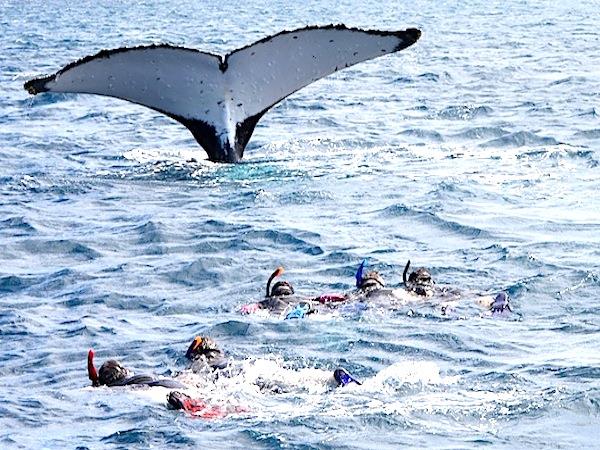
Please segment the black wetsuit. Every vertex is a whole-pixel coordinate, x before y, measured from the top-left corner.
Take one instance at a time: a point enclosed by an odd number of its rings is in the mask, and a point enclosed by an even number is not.
[[[179,382],[173,379],[167,378],[158,378],[148,375],[141,374],[139,375],[135,375],[118,380],[106,385],[112,387],[119,386],[142,385],[153,387],[163,387],[173,389],[184,389],[187,387]]]

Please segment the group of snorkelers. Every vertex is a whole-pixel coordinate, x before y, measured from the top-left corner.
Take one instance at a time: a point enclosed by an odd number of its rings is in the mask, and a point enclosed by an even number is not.
[[[446,314],[452,303],[457,301],[460,292],[444,287],[437,287],[428,269],[421,267],[409,273],[410,261],[404,266],[402,287],[394,289],[386,288],[383,278],[377,271],[367,271],[363,260],[356,273],[356,286],[352,292],[327,294],[312,297],[296,295],[293,286],[287,281],[278,281],[273,284],[274,279],[282,275],[285,269],[278,267],[267,280],[265,300],[243,306],[239,312],[247,314],[263,311],[285,319],[300,319],[313,314],[326,313],[350,302],[369,304],[383,300],[388,303],[396,301],[407,302],[438,298],[442,314]],[[162,387],[170,390],[166,400],[171,408],[185,411],[196,416],[208,418],[222,417],[232,412],[244,412],[243,408],[228,409],[206,403],[185,393],[188,387],[178,378],[161,378],[149,375],[136,375],[116,360],[109,360],[103,363],[99,370],[94,366],[94,351],[89,349],[87,365],[88,376],[94,387],[103,386],[111,387],[128,386]],[[230,360],[212,338],[196,335],[184,355],[189,361],[189,370],[193,373],[217,378],[221,376],[230,376],[234,370]],[[478,303],[491,315],[512,311],[508,294],[503,291],[493,296],[488,296],[488,301]],[[338,367],[332,374],[335,385],[342,387],[352,383],[362,384],[343,367]],[[271,392],[278,392],[277,387],[267,386]],[[266,385],[262,382],[261,388]]]
[[[278,281],[271,286],[273,280],[285,272],[281,266],[272,273],[267,282],[265,299],[259,302],[243,305],[240,309],[241,314],[250,314],[265,311],[272,315],[288,319],[302,318],[316,313],[327,314],[339,309],[341,305],[356,303],[364,305],[383,305],[392,306],[402,304],[417,304],[426,301],[433,305],[437,305],[441,314],[447,316],[455,308],[465,293],[453,288],[438,286],[433,279],[429,270],[421,266],[409,273],[410,259],[404,267],[402,285],[396,288],[388,288],[379,272],[365,269],[366,260],[359,265],[355,276],[356,282],[355,289],[346,293],[335,293],[312,296],[297,295],[291,283],[287,281]],[[476,303],[489,315],[503,314],[512,312],[509,296],[505,291],[492,295],[476,295]]]
[[[223,417],[232,413],[242,413],[248,410],[240,407],[225,407],[208,403],[202,399],[192,397],[185,392],[190,386],[183,382],[181,377],[167,378],[144,374],[135,374],[116,360],[112,359],[105,361],[98,370],[94,363],[94,351],[89,349],[87,363],[88,375],[93,387],[160,387],[169,389],[167,401],[170,408],[185,411],[195,416],[206,418],[212,418]],[[189,372],[211,379],[234,376],[239,369],[225,354],[213,339],[203,336],[196,336],[186,351],[185,356],[189,363]],[[331,378],[336,386],[342,387],[352,383],[363,384],[342,367],[338,367],[333,372]],[[281,387],[270,384],[264,380],[257,380],[256,384],[262,390],[274,393],[284,392]]]

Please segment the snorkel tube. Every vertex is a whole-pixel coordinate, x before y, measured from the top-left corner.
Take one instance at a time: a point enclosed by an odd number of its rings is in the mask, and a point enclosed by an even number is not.
[[[362,284],[363,271],[366,264],[366,260],[364,258],[363,260],[359,266],[355,275],[356,283],[356,288],[360,289],[360,288]]]
[[[94,357],[94,352],[91,348],[88,352],[88,358],[87,362],[88,374],[89,379],[92,381],[92,386],[96,387],[100,386],[99,380],[98,373],[94,365],[93,359]]]
[[[403,272],[403,282],[405,287],[409,287],[407,285],[407,275],[410,265],[410,260],[408,260]]]
[[[334,378],[338,385],[342,387],[346,386],[351,383],[355,383],[358,385],[362,385],[362,383],[351,375],[345,368],[339,367],[334,372]]]
[[[268,280],[266,287],[266,297],[270,297],[270,289],[273,279],[283,274],[284,272],[284,268],[280,266],[272,273]]]

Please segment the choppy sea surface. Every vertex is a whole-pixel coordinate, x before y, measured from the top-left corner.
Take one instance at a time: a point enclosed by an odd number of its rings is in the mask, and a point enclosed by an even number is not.
[[[501,1],[428,1],[210,2],[0,1],[0,9],[0,448],[25,448],[439,448],[592,448],[600,442],[600,59],[597,2]],[[103,49],[164,42],[223,54],[283,29],[330,23],[381,29],[421,28],[423,38],[410,49],[349,68],[300,90],[267,113],[257,127],[241,165],[211,164],[184,127],[148,109],[119,100],[87,95],[28,95],[22,83]],[[434,306],[415,305],[410,311],[377,306],[349,313],[298,320],[239,315],[239,306],[262,299],[266,278],[280,264],[299,294],[351,291],[355,269],[363,258],[393,286],[400,286],[405,261],[428,267],[439,284],[478,294],[509,292],[514,313],[502,318],[489,317],[474,305],[459,316],[442,316]],[[196,334],[211,335],[244,370],[199,390],[198,395],[218,405],[241,405],[246,412],[208,421],[167,409],[165,389],[133,390],[89,387],[86,370],[86,350],[94,347],[99,362],[114,357],[137,371],[172,377],[186,370],[185,349]],[[336,389],[330,383],[332,370],[342,365],[365,383]],[[259,377],[287,385],[281,395],[258,390],[255,382]]]

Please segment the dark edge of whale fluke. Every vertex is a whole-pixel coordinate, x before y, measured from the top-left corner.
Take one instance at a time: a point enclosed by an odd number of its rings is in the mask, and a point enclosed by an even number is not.
[[[393,51],[396,52],[404,49],[414,44],[418,40],[420,39],[422,33],[420,30],[413,28],[409,28],[404,31],[404,37],[408,37],[410,40],[404,40],[403,44],[399,44]],[[400,36],[400,32],[397,33],[396,36]]]
[[[51,75],[49,76],[42,77],[29,80],[24,83],[24,87],[30,95],[35,95],[43,92],[47,92],[46,83],[54,79],[55,75]]]
[[[409,28],[405,30],[393,31],[371,30],[354,27],[348,27],[343,24],[331,24],[323,26],[312,25],[297,29],[291,30],[284,30],[273,35],[267,36],[259,40],[242,47],[236,49],[230,52],[223,57],[223,64],[227,69],[227,59],[232,55],[247,49],[258,44],[265,43],[275,38],[283,35],[305,31],[318,30],[327,30],[352,31],[364,33],[377,36],[395,36],[405,41],[394,48],[393,52],[397,52],[414,44],[421,37],[421,30],[414,28]],[[405,40],[406,36],[410,39]]]
[[[94,54],[83,57],[66,65],[54,74],[35,78],[24,83],[24,87],[30,94],[35,95],[39,93],[48,92],[48,89],[45,87],[47,83],[54,80],[65,72],[73,68],[91,61],[101,59],[107,59],[116,54],[128,52],[132,50],[161,49],[174,49],[192,52],[202,54],[216,58],[218,61],[219,67],[223,73],[227,66],[223,56],[199,50],[168,44],[151,44],[149,45],[142,45],[130,47],[122,47],[114,49],[103,49]]]

